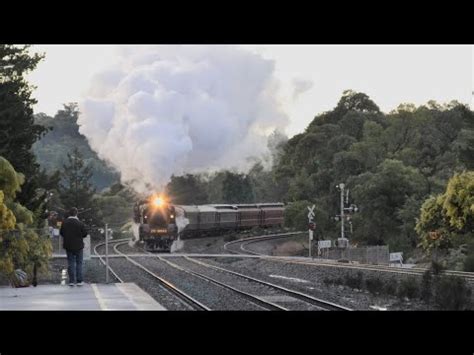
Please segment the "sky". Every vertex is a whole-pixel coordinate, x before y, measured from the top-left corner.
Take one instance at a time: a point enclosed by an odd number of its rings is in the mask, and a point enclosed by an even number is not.
[[[393,110],[401,103],[425,104],[428,100],[435,100],[442,103],[454,100],[469,104],[474,108],[473,96],[474,86],[474,65],[473,46],[432,46],[424,45],[394,46],[376,45],[366,46],[346,45],[247,45],[241,47],[274,61],[275,70],[274,74],[279,83],[279,100],[284,110],[291,119],[286,131],[290,137],[303,131],[316,115],[335,107],[344,90],[349,89],[366,93],[385,113]],[[42,112],[53,116],[63,103],[81,101],[85,93],[90,87],[92,79],[95,73],[112,66],[117,57],[117,46],[91,45],[34,45],[31,50],[45,53],[46,57],[28,77],[31,83],[38,87],[33,94],[39,100],[34,109],[36,113]]]

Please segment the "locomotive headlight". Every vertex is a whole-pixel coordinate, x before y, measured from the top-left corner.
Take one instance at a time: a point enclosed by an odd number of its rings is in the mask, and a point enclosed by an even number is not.
[[[159,207],[163,205],[164,202],[162,198],[160,197],[156,197],[153,201],[153,203],[155,207]]]

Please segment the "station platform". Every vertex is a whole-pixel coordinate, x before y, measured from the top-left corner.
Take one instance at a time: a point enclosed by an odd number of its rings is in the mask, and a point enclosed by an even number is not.
[[[4,286],[0,287],[0,310],[164,310],[166,309],[134,283],[117,283],[115,284],[85,284],[81,286],[55,285],[38,285],[37,287],[13,288]]]

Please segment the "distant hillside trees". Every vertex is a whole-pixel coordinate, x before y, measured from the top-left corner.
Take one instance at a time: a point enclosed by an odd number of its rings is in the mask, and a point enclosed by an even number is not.
[[[335,187],[343,181],[350,192],[351,202],[359,206],[361,212],[352,216],[353,234],[348,234],[351,241],[360,245],[388,244],[392,250],[404,251],[407,258],[420,241],[415,228],[418,219],[424,220],[420,210],[427,199],[433,204],[438,205],[430,197],[443,193],[450,178],[455,174],[465,171],[472,172],[474,164],[474,112],[467,106],[455,101],[442,105],[432,101],[418,107],[412,104],[401,104],[390,113],[383,113],[367,94],[346,90],[334,109],[317,115],[304,131],[288,140],[274,134],[272,157],[272,166],[264,166],[258,161],[247,174],[234,175],[225,171],[205,176],[202,184],[206,185],[207,199],[210,203],[226,203],[280,201],[289,203],[287,225],[305,229],[304,206],[314,200],[318,211],[316,219],[318,235],[324,238],[337,238],[339,234],[338,222],[333,219],[339,212],[339,192]],[[191,188],[188,192],[181,188],[180,200],[193,200],[192,194],[198,189]],[[443,217],[439,213],[432,219],[437,223],[443,223]],[[190,182],[193,176],[186,175]]]
[[[91,179],[92,184],[99,190],[103,189],[119,181],[119,173],[107,165],[104,161],[100,160],[95,152],[90,147],[86,138],[79,131],[77,120],[80,113],[76,103],[63,104],[63,109],[58,110],[55,116],[51,117],[44,114],[39,114],[35,115],[35,122],[42,127],[49,128],[48,132],[39,141],[34,144],[33,149],[39,163],[49,174],[61,169],[63,165],[67,162],[67,154],[77,149],[83,157],[85,165],[89,166],[92,174]]]

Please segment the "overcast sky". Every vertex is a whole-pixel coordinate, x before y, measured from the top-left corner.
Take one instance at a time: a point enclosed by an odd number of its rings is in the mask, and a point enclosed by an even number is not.
[[[322,46],[311,45],[297,46],[292,45],[278,46],[273,45],[261,46],[252,45],[243,47],[275,61],[275,76],[280,82],[280,99],[291,121],[286,133],[291,136],[304,130],[316,114],[332,109],[340,98],[344,90],[351,89],[368,94],[379,106],[383,111],[388,112],[402,103],[423,104],[432,99],[441,102],[447,102],[453,99],[473,105],[474,59],[472,46]],[[38,101],[34,111],[53,115],[64,103],[80,101],[83,94],[89,87],[92,76],[97,72],[108,67],[116,61],[116,46],[36,45],[33,50],[45,52],[46,57],[30,75],[29,80],[38,87],[34,94]]]

